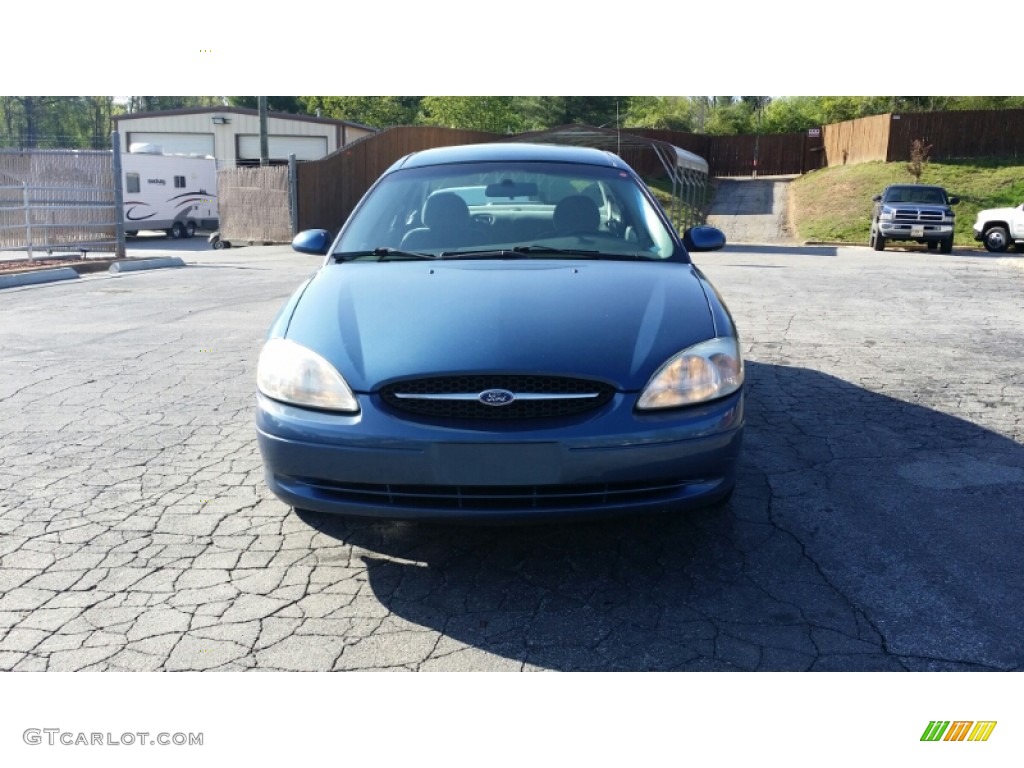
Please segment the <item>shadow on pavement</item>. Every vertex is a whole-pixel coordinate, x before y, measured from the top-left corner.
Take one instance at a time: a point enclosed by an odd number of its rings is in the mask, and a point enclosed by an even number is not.
[[[761,254],[784,255],[838,256],[838,248],[834,246],[760,245],[727,244],[721,252],[726,253],[754,253]],[[699,254],[703,257],[709,256],[713,257],[713,253],[709,254]]]
[[[738,490],[726,507],[682,515],[667,514],[567,524],[491,527],[375,522],[301,512],[306,523],[357,548],[374,595],[393,615],[440,633],[456,655],[478,649],[513,661],[553,670],[966,670],[1021,668],[1024,632],[1021,511],[1024,507],[1024,446],[964,420],[878,394],[814,370],[748,362],[748,425]]]

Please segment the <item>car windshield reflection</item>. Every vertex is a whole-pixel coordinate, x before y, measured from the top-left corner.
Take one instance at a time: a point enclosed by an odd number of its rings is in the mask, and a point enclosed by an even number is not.
[[[402,169],[385,177],[353,215],[334,251],[338,254],[394,253],[478,255],[489,258],[502,251],[551,255],[560,251],[579,257],[589,253],[656,260],[673,258],[677,244],[653,201],[635,179],[615,168],[550,162],[483,162]]]

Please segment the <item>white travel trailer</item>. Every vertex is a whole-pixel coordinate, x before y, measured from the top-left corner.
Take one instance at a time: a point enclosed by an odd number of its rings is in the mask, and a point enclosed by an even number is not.
[[[213,157],[198,155],[164,154],[159,146],[148,144],[133,144],[128,153],[121,154],[124,227],[128,235],[137,234],[139,230],[161,230],[173,238],[192,237],[198,229],[215,231],[219,224],[217,193],[216,161]]]

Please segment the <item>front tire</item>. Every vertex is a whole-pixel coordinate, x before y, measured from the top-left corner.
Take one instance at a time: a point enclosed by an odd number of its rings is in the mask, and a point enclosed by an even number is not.
[[[875,251],[883,251],[885,247],[885,238],[878,232],[876,231],[872,233],[870,244]]]
[[[951,254],[953,247],[953,238],[951,237],[941,241],[940,242],[939,252],[942,254]]]
[[[987,230],[984,235],[984,245],[987,251],[994,253],[1001,253],[1006,251],[1009,245],[1009,234],[1006,228],[1000,226],[996,226]]]

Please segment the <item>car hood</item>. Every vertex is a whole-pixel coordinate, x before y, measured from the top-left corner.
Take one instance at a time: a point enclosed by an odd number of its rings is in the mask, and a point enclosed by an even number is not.
[[[990,219],[1004,219],[1013,217],[1021,210],[1021,206],[1019,206],[991,209],[980,210],[977,215],[977,220],[980,221]]]
[[[328,264],[312,278],[298,302],[285,336],[321,354],[340,371],[355,391],[368,392],[397,379],[464,373],[540,373],[600,379],[624,390],[640,390],[659,367],[676,352],[716,335],[708,300],[694,267],[688,264],[652,262],[522,260],[516,261],[393,262]]]
[[[888,208],[899,209],[906,209],[910,208],[920,210],[928,210],[939,211],[947,214],[952,212],[952,207],[944,204],[916,202],[894,202],[892,203],[882,203],[881,205]]]

